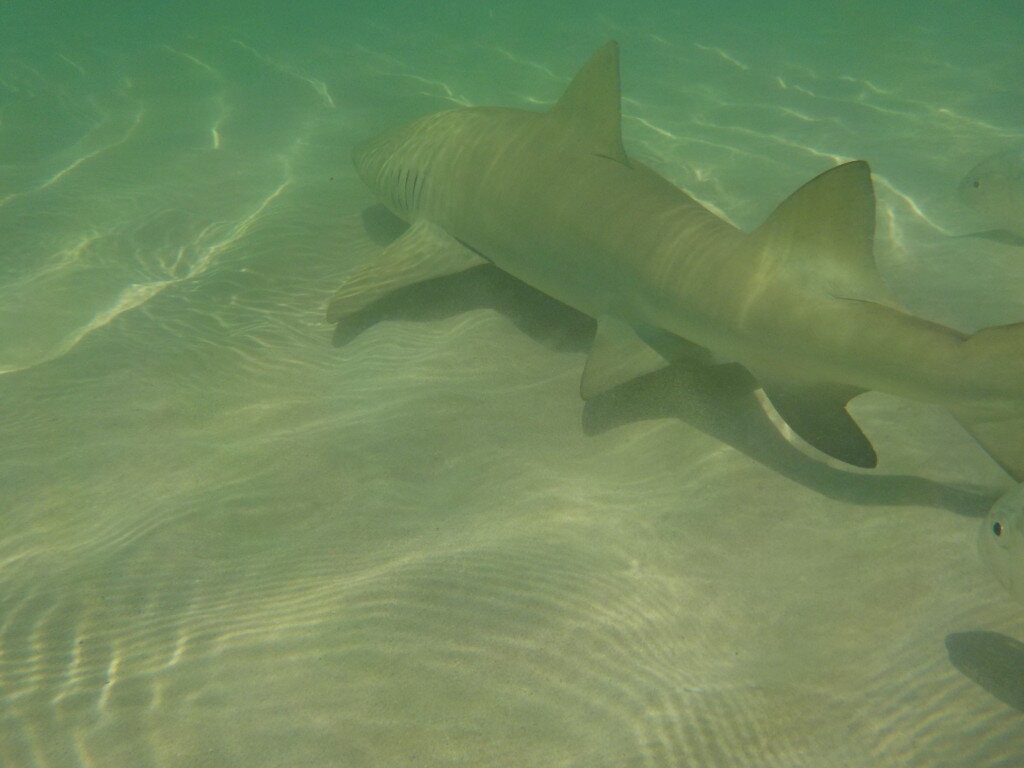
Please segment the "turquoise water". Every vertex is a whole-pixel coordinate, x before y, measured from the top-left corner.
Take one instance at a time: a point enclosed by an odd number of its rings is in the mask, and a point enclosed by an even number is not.
[[[879,199],[877,261],[890,286],[915,313],[968,330],[1024,319],[1024,255],[1013,244],[958,236],[980,228],[954,189],[976,162],[1024,141],[1024,18],[1017,3],[906,3],[848,6],[742,4],[386,3],[219,5],[161,2],[97,6],[15,2],[0,5],[0,482],[0,765],[7,766],[788,766],[1015,766],[1024,761],[1020,685],[996,686],[981,654],[959,657],[957,640],[982,631],[1024,641],[1024,614],[985,572],[974,547],[978,518],[1011,482],[943,410],[870,392],[850,405],[881,455],[877,471],[855,471],[785,441],[751,394],[718,381],[662,379],[663,393],[628,390],[599,412],[584,414],[578,391],[590,326],[528,292],[482,280],[434,298],[418,295],[344,345],[334,346],[323,308],[344,274],[377,250],[359,215],[373,201],[350,167],[351,146],[381,129],[464,103],[539,108],[553,101],[588,54],[609,37],[622,45],[625,144],[636,155],[741,227],[753,228],[800,183],[843,159],[870,160]]]

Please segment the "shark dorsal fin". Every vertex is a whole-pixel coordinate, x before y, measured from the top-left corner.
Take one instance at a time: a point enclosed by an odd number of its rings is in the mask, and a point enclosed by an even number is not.
[[[869,166],[865,161],[853,161],[835,167],[817,176],[792,193],[751,236],[752,246],[759,249],[768,268],[780,267],[837,298],[868,300],[892,306],[898,304],[878,274],[873,253],[875,218],[875,199]]]
[[[596,51],[578,72],[550,112],[554,118],[573,122],[577,138],[597,154],[628,165],[628,161],[623,145],[621,134],[621,106],[618,43],[612,39]]]

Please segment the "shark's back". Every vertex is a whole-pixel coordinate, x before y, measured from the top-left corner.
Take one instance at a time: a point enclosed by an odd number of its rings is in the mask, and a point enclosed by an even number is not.
[[[550,111],[532,112],[501,108],[467,108],[438,113],[365,143],[354,154],[360,175],[383,202],[411,224],[409,232],[346,281],[329,307],[329,317],[338,322],[386,291],[420,280],[459,271],[487,260],[508,273],[598,319],[598,331],[580,389],[588,397],[676,360],[740,362],[756,375],[773,406],[796,433],[826,453],[863,468],[876,465],[874,448],[844,408],[851,398],[870,388],[947,406],[1012,475],[1024,480],[1024,450],[1019,435],[1024,415],[1024,328],[993,329],[971,336],[905,313],[885,286],[873,262],[875,200],[868,163],[856,160],[825,171],[792,194],[753,232],[747,236],[626,153],[622,144],[617,45],[611,41],[592,56]]]

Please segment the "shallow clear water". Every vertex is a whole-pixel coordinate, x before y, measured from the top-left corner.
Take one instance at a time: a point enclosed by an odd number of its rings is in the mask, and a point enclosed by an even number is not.
[[[535,109],[551,102],[592,49],[611,36],[622,45],[626,147],[737,225],[750,229],[798,185],[841,159],[869,159],[879,198],[877,260],[890,285],[913,311],[966,330],[1024,319],[1024,256],[1018,246],[959,235],[979,229],[954,189],[970,166],[1024,139],[1024,20],[1016,3],[858,6],[708,4],[683,11],[670,4],[369,4],[274,6],[153,2],[111,11],[41,2],[0,5],[0,488],[0,764],[6,766],[851,766],[1013,766],[1024,756],[1020,651],[1024,614],[985,572],[973,545],[979,517],[1011,482],[942,410],[870,392],[850,405],[881,455],[877,471],[853,471],[785,441],[753,395],[731,382],[668,374],[584,412],[577,390],[591,330],[586,320],[484,274],[444,292],[415,294],[347,344],[334,346],[323,308],[344,274],[376,250],[359,216],[372,201],[348,161],[352,145],[379,130],[452,105],[488,103]]]

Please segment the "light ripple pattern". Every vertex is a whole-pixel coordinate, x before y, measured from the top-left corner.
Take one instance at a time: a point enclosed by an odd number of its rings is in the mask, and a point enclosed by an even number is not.
[[[613,34],[622,46],[628,150],[737,225],[751,230],[799,184],[843,158],[871,160],[879,199],[878,262],[885,278],[915,312],[966,329],[1023,320],[1024,259],[1011,246],[973,238],[953,190],[967,168],[1021,138],[1020,15],[1001,16],[995,5],[867,4],[854,21],[822,4],[724,4],[716,10],[640,2],[568,9],[536,4],[140,4],[109,9],[7,2],[0,9],[0,420],[0,765],[4,768],[233,768],[237,766],[541,768],[1007,768],[1024,753],[1018,709],[947,650],[963,634],[1024,639],[1023,615],[984,574],[972,548],[978,517],[1008,481],[946,413],[869,392],[850,405],[882,456],[878,472],[848,472],[779,431],[758,393],[681,369],[631,384],[599,408],[584,408],[577,395],[592,325],[493,275],[410,294],[336,348],[323,313],[340,277],[375,254],[385,239],[362,226],[369,199],[350,166],[350,148],[375,132],[441,109],[480,103],[545,108],[592,46]]]

